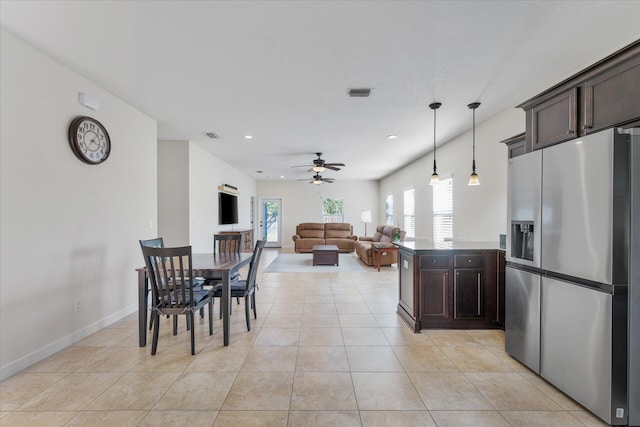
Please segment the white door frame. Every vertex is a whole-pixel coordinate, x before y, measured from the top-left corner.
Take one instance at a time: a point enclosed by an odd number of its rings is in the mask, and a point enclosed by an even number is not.
[[[258,240],[265,239],[266,231],[263,224],[265,216],[264,209],[265,204],[268,202],[276,203],[278,206],[278,213],[276,225],[277,229],[276,237],[276,241],[272,240],[265,243],[265,247],[273,247],[282,248],[282,197],[259,197],[258,218]]]

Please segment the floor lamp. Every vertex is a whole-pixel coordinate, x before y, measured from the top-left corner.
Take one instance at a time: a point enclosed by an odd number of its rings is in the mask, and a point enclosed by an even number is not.
[[[372,218],[371,211],[369,210],[365,210],[361,211],[361,223],[362,221],[365,225],[365,238],[367,235],[367,224],[372,222]]]

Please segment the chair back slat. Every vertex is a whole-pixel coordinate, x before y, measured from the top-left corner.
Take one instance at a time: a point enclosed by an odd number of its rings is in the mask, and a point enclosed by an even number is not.
[[[218,253],[223,254],[239,254],[241,249],[241,239],[243,237],[239,234],[214,234],[214,254]]]
[[[245,293],[248,293],[255,285],[259,264],[264,246],[266,242],[265,240],[257,240],[255,248],[250,263],[248,275],[246,280]]]
[[[166,314],[179,314],[192,305],[193,297],[191,247],[161,248],[143,246],[142,248],[154,296],[154,308]]]

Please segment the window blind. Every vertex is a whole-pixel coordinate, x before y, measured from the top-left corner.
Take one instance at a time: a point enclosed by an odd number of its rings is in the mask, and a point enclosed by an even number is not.
[[[442,247],[447,245],[453,237],[453,191],[452,178],[448,178],[440,181],[438,185],[433,185],[433,242],[435,247]]]
[[[404,230],[406,233],[406,237],[411,238],[415,237],[415,189],[409,189],[404,192]]]
[[[393,195],[387,195],[386,198],[385,208],[386,216],[386,224],[391,225],[393,225]]]

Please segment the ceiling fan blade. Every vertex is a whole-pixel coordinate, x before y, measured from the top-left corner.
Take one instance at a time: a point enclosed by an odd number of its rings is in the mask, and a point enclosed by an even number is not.
[[[324,165],[325,167],[330,166],[334,166],[334,167],[336,166],[343,167],[347,166],[343,163],[325,163]]]
[[[336,171],[339,171],[340,169],[341,168],[325,164],[324,167],[324,168]]]
[[[310,165],[306,164],[308,165],[301,165],[291,166],[291,168],[304,167],[311,167],[315,165]]]

